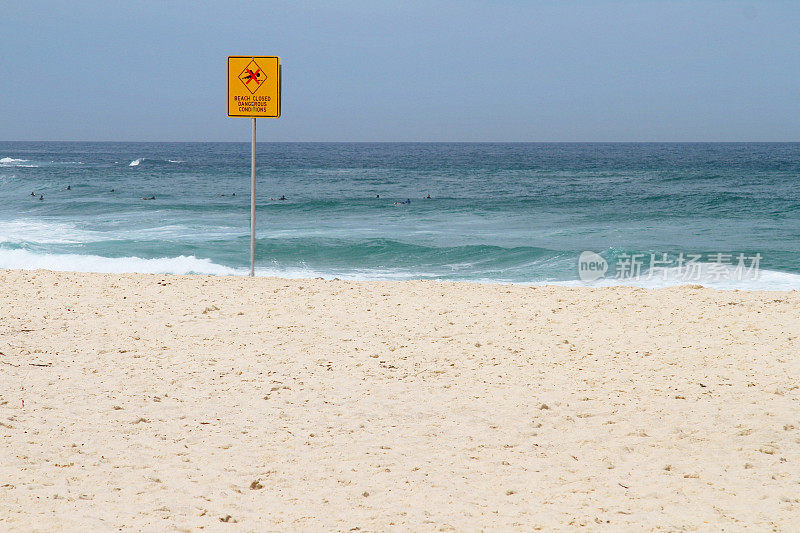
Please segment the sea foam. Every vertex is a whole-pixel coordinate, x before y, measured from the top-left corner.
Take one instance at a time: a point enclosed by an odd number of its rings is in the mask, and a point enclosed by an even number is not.
[[[0,249],[0,269],[46,270],[105,273],[193,274],[210,275],[247,275],[248,268],[235,268],[215,263],[209,259],[186,256],[152,258],[128,257],[113,258],[94,255],[62,254],[43,254],[20,249]],[[697,279],[685,280],[674,272],[664,278],[644,279],[602,279],[591,283],[578,280],[553,280],[518,283],[537,286],[549,285],[573,287],[603,287],[626,286],[645,288],[663,288],[684,285],[698,285],[719,290],[770,291],[783,291],[800,290],[800,275],[761,269],[757,278],[739,281],[732,279],[717,279],[713,276],[701,276]],[[285,278],[289,279],[332,278],[361,281],[398,281],[424,278],[445,281],[455,281],[445,276],[438,277],[433,273],[412,272],[401,269],[368,269],[333,271],[323,271],[306,267],[283,267],[274,265],[256,267],[256,276]],[[464,281],[489,284],[508,283],[497,279],[473,279]]]
[[[647,273],[637,277],[618,279],[611,277],[589,282],[579,280],[535,282],[531,285],[554,285],[576,287],[600,287],[627,286],[654,289],[686,285],[696,285],[721,290],[770,291],[783,291],[800,290],[800,274],[761,269],[753,275],[737,279],[737,273],[734,267],[728,267],[726,271],[719,271],[711,268],[719,266],[711,263],[700,263],[697,275],[688,277],[679,268],[670,268],[648,278]]]
[[[0,226],[0,245],[5,243],[12,244],[34,243],[39,244],[71,244],[104,241],[107,237],[101,233],[79,229],[75,224],[66,222],[61,223],[45,221],[40,221],[33,219],[18,219],[4,222]]]
[[[0,166],[7,167],[19,167],[38,168],[38,165],[28,164],[31,160],[15,158],[8,157],[0,158]]]
[[[0,249],[0,268],[29,270],[42,269],[58,271],[111,273],[191,274],[230,275],[238,273],[235,269],[214,263],[210,260],[191,256],[166,257],[149,259],[136,257],[111,258],[92,255],[62,254],[40,254],[21,249],[11,250]]]

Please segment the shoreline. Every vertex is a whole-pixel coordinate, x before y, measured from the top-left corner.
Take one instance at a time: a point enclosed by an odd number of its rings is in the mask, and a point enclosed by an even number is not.
[[[658,290],[687,287],[694,288],[704,288],[726,292],[790,292],[800,291],[800,274],[788,271],[762,270],[759,278],[743,282],[733,280],[647,280],[628,278],[623,282],[617,281],[613,278],[603,278],[589,283],[578,280],[516,281],[485,279],[470,279],[458,280],[417,278],[401,279],[359,278],[346,275],[339,276],[317,272],[311,272],[307,275],[285,276],[271,273],[260,275],[257,268],[255,278],[300,281],[343,281],[359,283],[384,283],[417,282],[512,286],[527,287],[554,287],[595,290],[622,287],[650,290]],[[112,258],[101,258],[97,256],[80,256],[68,254],[64,256],[53,256],[54,259],[66,257],[79,257],[85,260],[104,259],[113,262],[137,261],[142,269],[150,263],[161,265],[164,261],[177,260],[189,260],[208,262],[208,266],[215,267],[216,272],[201,272],[179,273],[144,271],[97,271],[85,269],[75,270],[62,270],[40,267],[26,267],[0,268],[0,272],[49,272],[61,274],[114,275],[121,276],[135,275],[150,276],[202,277],[221,278],[248,278],[248,268],[242,267],[238,269],[213,263],[206,259],[198,259],[191,256],[181,256],[174,258],[145,259],[134,257]],[[754,286],[747,287],[744,283],[761,283],[764,277],[773,278],[772,285]]]
[[[0,529],[213,529],[236,522],[239,528],[354,530],[524,529],[589,527],[598,529],[791,528],[800,507],[796,494],[800,441],[797,376],[800,371],[800,293],[793,291],[725,291],[686,285],[655,290],[621,286],[597,288],[425,281],[360,281],[188,275],[70,273],[0,269],[0,370],[4,386],[0,394]]]

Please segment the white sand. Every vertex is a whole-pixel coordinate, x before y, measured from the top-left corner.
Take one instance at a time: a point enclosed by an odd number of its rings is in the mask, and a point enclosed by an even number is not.
[[[797,530],[800,519],[800,292],[724,292],[688,287],[664,290],[543,288],[424,282],[364,282],[0,271],[0,530],[288,530],[525,530],[587,526],[591,530],[693,529],[706,530]]]

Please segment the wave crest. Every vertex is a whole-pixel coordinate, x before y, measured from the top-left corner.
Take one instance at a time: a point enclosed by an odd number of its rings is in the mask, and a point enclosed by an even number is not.
[[[38,168],[38,165],[25,164],[30,162],[30,160],[25,159],[6,157],[2,157],[4,158],[0,158],[0,166],[7,167],[17,167]]]
[[[210,260],[191,256],[168,257],[148,259],[136,257],[125,257],[113,258],[91,255],[63,254],[39,254],[25,250],[0,250],[0,268],[30,270],[42,269],[60,271],[107,273],[129,273],[230,275],[238,273],[235,269],[214,263]]]
[[[0,249],[0,269],[45,270],[120,274],[124,273],[226,275],[247,275],[248,268],[234,268],[215,263],[209,259],[185,256],[153,258],[127,257],[106,257],[94,255],[62,254],[43,254],[21,249]],[[595,282],[585,282],[578,280],[549,280],[520,283],[524,285],[551,285],[577,287],[595,287],[632,286],[646,288],[661,288],[691,284],[722,290],[773,291],[800,290],[800,275],[777,271],[761,270],[757,279],[737,281],[716,280],[707,275],[689,282],[673,272],[664,279],[602,279]],[[335,277],[351,280],[392,281],[420,279],[485,283],[509,283],[505,281],[491,278],[456,279],[434,272],[426,272],[405,268],[319,269],[300,264],[290,268],[274,263],[270,266],[257,267],[256,272],[258,276],[304,279],[320,277],[330,279]]]

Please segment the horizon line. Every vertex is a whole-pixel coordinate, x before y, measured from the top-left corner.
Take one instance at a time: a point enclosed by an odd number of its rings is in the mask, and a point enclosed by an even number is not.
[[[739,141],[724,140],[704,141],[655,141],[651,140],[625,141],[616,140],[612,141],[480,141],[411,141],[405,140],[383,141],[355,141],[351,140],[337,141],[328,140],[322,141],[304,141],[300,140],[288,141],[257,141],[257,144],[799,144],[800,140],[764,141],[757,140]],[[77,140],[0,140],[0,143],[114,143],[122,144],[149,143],[218,144],[226,143],[235,144],[244,143],[249,144],[249,140],[234,141],[228,140],[221,141],[209,140]]]

